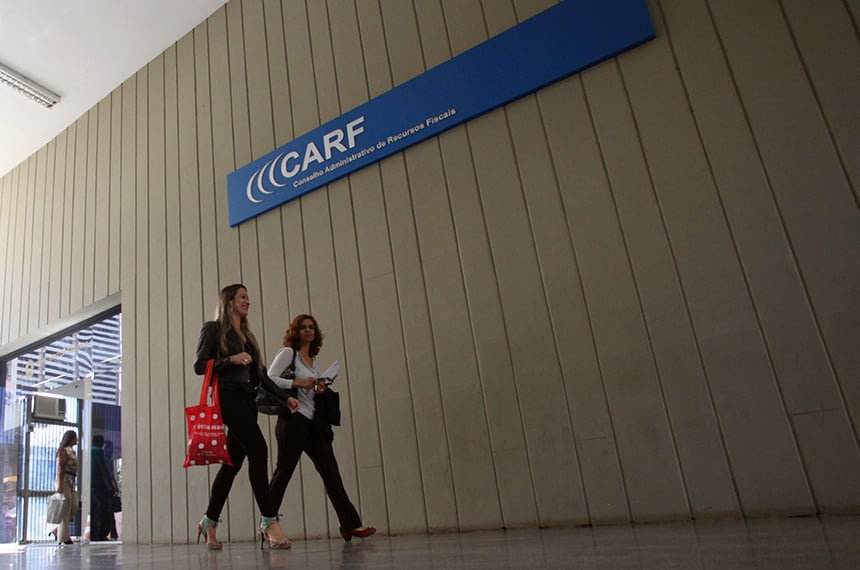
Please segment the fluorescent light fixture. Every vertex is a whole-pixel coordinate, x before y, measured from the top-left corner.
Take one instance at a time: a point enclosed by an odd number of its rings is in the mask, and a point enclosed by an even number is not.
[[[51,108],[60,101],[61,97],[55,93],[33,81],[21,74],[1,64],[0,65],[0,83],[4,84],[28,98],[48,108]]]

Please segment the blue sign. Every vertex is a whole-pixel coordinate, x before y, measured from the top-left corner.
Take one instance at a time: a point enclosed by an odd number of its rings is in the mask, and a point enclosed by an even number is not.
[[[652,39],[655,35],[644,0],[566,0],[334,119],[228,175],[229,225],[234,226],[408,147]]]

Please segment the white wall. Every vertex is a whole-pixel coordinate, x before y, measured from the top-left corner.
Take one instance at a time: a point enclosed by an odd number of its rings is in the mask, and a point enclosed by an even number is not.
[[[252,294],[252,324],[271,359],[292,314],[310,310],[327,333],[322,362],[338,359],[347,368],[338,381],[345,419],[334,442],[348,490],[368,523],[395,533],[738,516],[860,512],[860,384],[860,265],[860,41],[860,4],[838,0],[655,0],[648,2],[658,39],[409,149],[233,229],[227,223],[225,174],[544,9],[551,1],[233,1],[122,85],[52,142],[0,180],[0,346],[12,343],[118,291],[123,300],[124,540],[143,543],[191,541],[215,471],[184,470],[183,407],[198,398],[200,381],[190,368],[201,322],[210,317],[219,287],[241,280]],[[302,462],[282,506],[289,536],[337,536],[337,523],[311,464]],[[257,513],[244,473],[232,493],[221,537],[251,540]],[[271,442],[274,422],[262,420]]]

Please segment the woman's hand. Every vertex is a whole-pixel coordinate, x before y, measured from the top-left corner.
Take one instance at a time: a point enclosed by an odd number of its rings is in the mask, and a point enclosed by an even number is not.
[[[292,386],[298,388],[310,389],[314,386],[316,382],[316,378],[311,377],[300,380],[293,380]]]
[[[294,397],[290,396],[287,401],[287,405],[291,412],[291,413],[295,413],[299,411],[300,407],[300,402]]]
[[[241,353],[230,355],[228,359],[230,363],[235,365],[242,366],[246,366],[250,364],[253,360],[250,354],[246,352],[241,352]]]
[[[320,394],[324,393],[326,391],[327,387],[325,383],[321,381],[316,383],[315,388],[315,393]]]

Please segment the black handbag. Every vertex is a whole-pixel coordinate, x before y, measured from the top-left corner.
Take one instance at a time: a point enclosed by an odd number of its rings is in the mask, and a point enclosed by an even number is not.
[[[255,402],[259,412],[268,415],[280,415],[292,413],[287,405],[288,396],[296,397],[297,393],[295,389],[288,390],[279,387],[269,378],[267,374],[264,374],[259,385],[255,390]],[[296,352],[294,348],[292,361],[285,371],[281,374],[281,378],[290,379],[294,379],[295,371],[295,362]]]
[[[325,392],[314,395],[314,405],[315,407],[314,418],[326,424],[336,426],[340,426],[341,422],[340,401],[339,394],[329,388]]]

